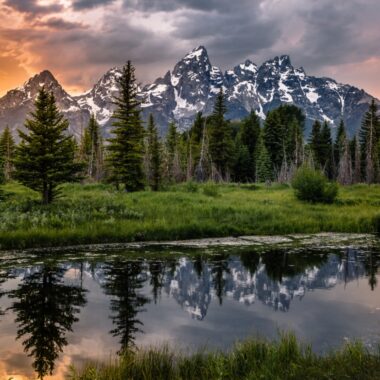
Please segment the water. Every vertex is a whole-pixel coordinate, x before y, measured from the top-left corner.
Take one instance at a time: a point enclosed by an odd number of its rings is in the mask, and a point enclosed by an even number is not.
[[[315,351],[322,352],[350,340],[361,339],[370,349],[380,342],[380,286],[378,270],[380,263],[380,250],[373,248],[302,249],[250,247],[214,248],[208,250],[174,249],[157,248],[150,250],[72,253],[43,255],[33,254],[3,255],[0,262],[0,379],[7,379],[12,376],[18,380],[33,378],[39,375],[47,379],[63,379],[71,363],[79,367],[89,360],[107,360],[125,347],[155,345],[164,342],[189,350],[195,350],[201,347],[229,349],[236,340],[254,336],[276,338],[280,330],[292,330],[304,341],[312,344]]]

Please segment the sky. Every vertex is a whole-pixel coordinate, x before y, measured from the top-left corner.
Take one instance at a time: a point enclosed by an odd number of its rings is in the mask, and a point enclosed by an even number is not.
[[[295,67],[302,66],[309,75],[327,76],[363,89],[380,99],[380,0],[152,0],[0,0],[0,96],[9,90],[20,85],[33,75],[45,69],[50,70],[69,93],[76,94],[86,91],[111,67],[120,66],[130,59],[136,65],[138,80],[142,83],[148,83],[163,75],[189,51],[200,45],[206,46],[212,63],[225,71],[248,58],[258,64],[279,55],[289,54]]]

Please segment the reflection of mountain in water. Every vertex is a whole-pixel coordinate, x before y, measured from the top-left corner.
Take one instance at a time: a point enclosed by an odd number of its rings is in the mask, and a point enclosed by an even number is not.
[[[276,310],[287,311],[293,298],[302,298],[309,290],[330,288],[341,282],[347,282],[352,281],[366,274],[365,264],[357,260],[357,251],[348,249],[344,258],[337,255],[321,256],[313,265],[304,267],[301,272],[283,275],[281,279],[277,279],[269,274],[266,268],[268,266],[263,258],[259,258],[254,272],[247,270],[242,261],[235,257],[228,260],[228,272],[223,272],[224,288],[224,296],[248,305],[252,304],[256,301],[260,301]],[[203,319],[206,315],[209,304],[213,298],[219,298],[213,285],[213,261],[203,265],[202,273],[200,274],[195,270],[194,263],[190,259],[182,258],[173,276],[166,276],[165,291],[169,294],[187,311],[196,319]],[[292,269],[296,264],[289,263],[284,269]],[[275,264],[279,269],[281,262]],[[279,253],[281,260],[285,257]]]

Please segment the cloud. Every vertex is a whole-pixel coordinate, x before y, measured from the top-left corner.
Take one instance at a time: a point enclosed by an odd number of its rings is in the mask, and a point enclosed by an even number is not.
[[[28,14],[34,16],[59,12],[63,10],[63,6],[61,4],[39,5],[37,0],[5,0],[4,5],[18,12]]]
[[[38,21],[33,24],[36,26],[43,27],[47,27],[52,29],[61,30],[62,30],[84,29],[88,27],[82,23],[78,22],[70,22],[58,17],[52,17],[48,19],[43,21]]]
[[[115,0],[74,0],[72,4],[73,9],[76,11],[85,10],[107,5],[111,4],[115,2]]]
[[[237,9],[251,3],[254,5],[261,3],[262,0],[252,2],[248,0],[240,0],[236,1],[224,0],[153,0],[123,0],[124,7],[131,9],[135,9],[143,11],[163,11],[170,12],[182,9],[208,11],[216,11],[222,13]]]

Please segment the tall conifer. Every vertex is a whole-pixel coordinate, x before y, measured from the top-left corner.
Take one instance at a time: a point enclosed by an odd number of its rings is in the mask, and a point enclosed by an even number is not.
[[[47,204],[53,201],[55,197],[59,194],[59,185],[65,182],[78,181],[77,173],[81,170],[81,165],[74,161],[75,150],[73,138],[67,135],[67,131],[69,123],[58,110],[55,101],[54,95],[42,88],[39,93],[35,105],[35,110],[31,113],[31,118],[26,120],[25,125],[28,133],[19,131],[21,141],[16,150],[15,162],[15,178],[28,187],[41,193],[43,203]]]
[[[113,116],[113,128],[111,132],[113,136],[109,141],[109,147],[108,162],[111,172],[110,181],[118,185],[122,183],[126,191],[135,191],[142,190],[144,186],[143,160],[144,154],[144,130],[140,115],[141,111],[140,107],[141,103],[138,99],[137,94],[137,86],[135,76],[135,69],[129,60],[122,70],[122,75],[117,80],[120,91],[114,102],[116,106]]]
[[[217,175],[221,179],[225,179],[228,177],[233,157],[233,144],[231,128],[229,124],[225,119],[225,114],[227,110],[225,103],[225,96],[222,88],[216,99],[212,115],[210,119],[209,138],[209,151],[213,164],[216,167]]]
[[[2,163],[4,180],[9,181],[12,177],[12,173],[14,169],[13,166],[13,162],[15,150],[15,143],[11,132],[8,125],[4,130],[0,137],[0,154]]]

